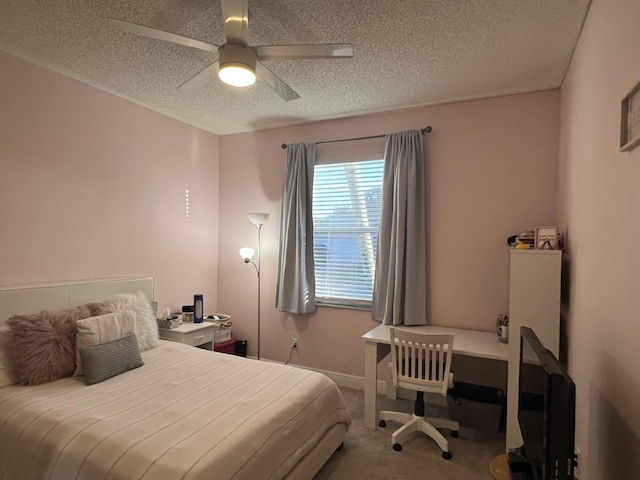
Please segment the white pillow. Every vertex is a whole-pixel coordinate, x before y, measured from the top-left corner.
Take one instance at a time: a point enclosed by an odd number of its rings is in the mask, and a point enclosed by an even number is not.
[[[7,325],[0,326],[0,387],[11,385],[18,383],[18,379],[17,372],[15,368],[12,356],[12,352],[14,337],[11,328]]]
[[[79,349],[94,345],[102,344],[117,340],[135,334],[136,320],[132,312],[116,312],[79,320],[76,323],[77,327],[76,342],[76,367],[74,375],[83,375],[82,363]]]
[[[95,316],[117,312],[130,312],[135,316],[136,322],[136,327],[135,334],[137,338],[138,346],[141,352],[157,347],[159,344],[159,335],[157,321],[149,300],[143,292],[139,292],[136,294],[117,294],[106,299],[86,304],[92,315]]]

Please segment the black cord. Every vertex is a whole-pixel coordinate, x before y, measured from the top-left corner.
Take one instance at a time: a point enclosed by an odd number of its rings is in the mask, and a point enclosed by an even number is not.
[[[289,362],[291,360],[293,351],[296,349],[296,345],[292,345],[290,352],[289,357],[285,363],[286,366]]]

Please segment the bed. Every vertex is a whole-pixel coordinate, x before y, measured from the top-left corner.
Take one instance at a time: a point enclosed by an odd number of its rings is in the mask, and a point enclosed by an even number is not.
[[[6,385],[0,388],[0,479],[6,479],[238,479],[310,479],[342,443],[352,418],[336,385],[323,374],[298,368],[203,350],[181,344],[158,340],[158,346],[139,353],[144,365],[87,386],[82,376],[70,376],[38,385]],[[16,313],[33,313],[41,310],[71,307],[117,293],[143,292],[149,298],[153,298],[153,279],[128,279],[63,285],[0,290],[0,325]]]

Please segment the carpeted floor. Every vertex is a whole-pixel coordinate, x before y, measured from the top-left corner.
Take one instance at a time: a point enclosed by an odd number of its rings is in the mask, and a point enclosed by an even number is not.
[[[363,428],[363,410],[364,398],[363,391],[340,387],[351,413],[353,421],[345,439],[344,448],[334,454],[313,480],[378,480],[448,480],[452,479],[471,480],[486,480],[490,479],[489,464],[492,458],[505,452],[505,433],[489,433],[461,426],[458,438],[448,437],[452,459],[444,460],[436,443],[422,434],[415,434],[403,441],[403,449],[400,453],[393,450],[390,441],[391,434],[398,424],[390,422],[385,429],[370,430]],[[413,411],[413,402],[409,400],[399,400],[391,401],[382,395],[378,395],[378,408],[382,410],[396,410],[409,412]],[[446,409],[427,405],[427,415],[446,415]]]

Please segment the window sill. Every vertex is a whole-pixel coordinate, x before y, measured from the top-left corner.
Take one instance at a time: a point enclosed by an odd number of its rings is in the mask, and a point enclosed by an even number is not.
[[[371,305],[362,305],[342,303],[321,301],[316,301],[316,305],[320,307],[324,307],[337,308],[357,310],[366,311],[371,311]]]

